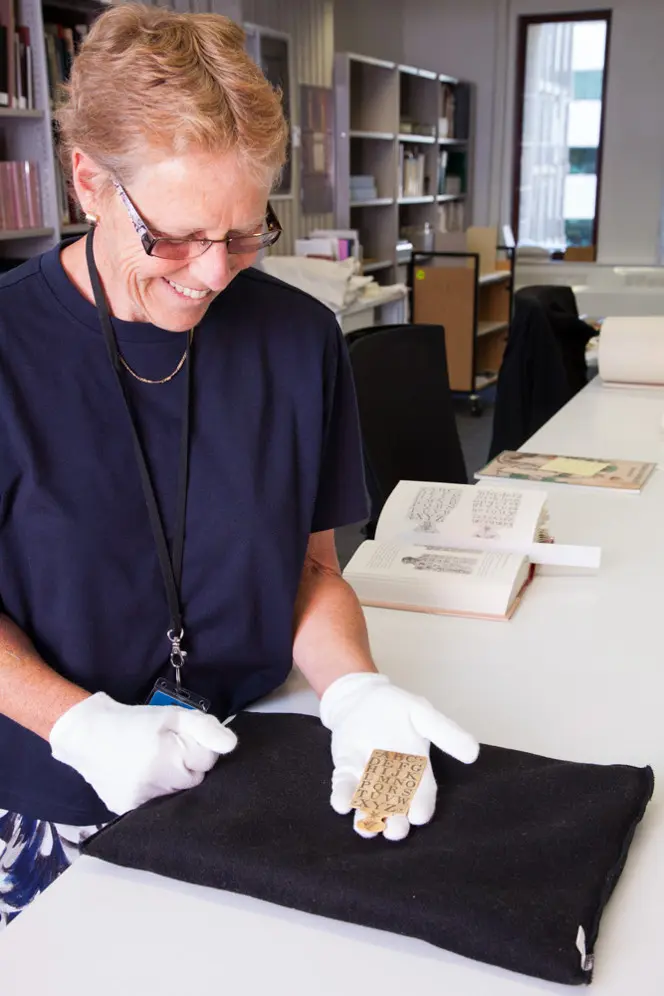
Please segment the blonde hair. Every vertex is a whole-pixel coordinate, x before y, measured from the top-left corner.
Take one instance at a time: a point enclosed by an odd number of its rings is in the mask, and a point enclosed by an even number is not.
[[[77,147],[121,182],[129,182],[133,169],[157,154],[179,155],[191,150],[235,154],[261,181],[271,185],[284,163],[287,131],[279,93],[274,90],[244,49],[244,31],[228,18],[214,14],[188,14],[140,4],[125,4],[106,10],[94,24],[73,64],[70,81],[64,89],[64,99],[56,113],[63,166],[70,172],[72,150]]]

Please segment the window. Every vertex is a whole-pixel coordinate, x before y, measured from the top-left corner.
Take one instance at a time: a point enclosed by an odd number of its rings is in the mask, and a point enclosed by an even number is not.
[[[596,245],[601,172],[604,101],[611,14],[607,10],[572,15],[525,17],[519,18],[519,53],[514,162],[513,222],[519,244],[540,246],[553,251],[564,251],[570,247],[584,247],[593,259]]]

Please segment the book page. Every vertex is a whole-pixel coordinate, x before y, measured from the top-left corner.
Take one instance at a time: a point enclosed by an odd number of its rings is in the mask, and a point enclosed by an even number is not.
[[[362,544],[345,569],[343,576],[355,590],[361,602],[410,605],[420,608],[433,608],[452,612],[505,615],[527,572],[527,560],[517,554],[436,548],[368,541]]]
[[[388,498],[379,517],[375,536],[378,541],[394,540],[405,531],[413,530],[433,532],[458,505],[464,490],[469,486],[408,481],[400,481]]]
[[[395,544],[382,544],[376,543],[362,569],[368,573],[390,573],[393,577],[411,578],[425,572],[429,575],[448,574],[467,576],[480,575],[483,554],[470,551],[464,552],[441,549],[430,550],[422,547],[406,547]]]
[[[453,546],[461,544],[472,549],[511,549],[524,550],[537,538],[539,526],[543,518],[547,494],[541,491],[502,487],[452,485],[421,482],[401,481],[386,503],[379,521],[376,536],[378,541],[401,539],[408,542],[441,546]]]

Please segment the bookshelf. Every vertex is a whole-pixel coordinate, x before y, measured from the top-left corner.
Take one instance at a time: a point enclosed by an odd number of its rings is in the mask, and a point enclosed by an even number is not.
[[[364,251],[365,271],[384,284],[407,280],[406,264],[397,259],[397,241],[407,238],[418,251],[434,247],[438,235],[451,230],[464,230],[470,214],[471,86],[454,78],[428,70],[352,53],[337,53],[334,68],[336,136],[335,223],[338,228],[358,229]]]
[[[8,264],[48,250],[66,236],[85,232],[87,228],[79,219],[65,216],[62,210],[63,196],[59,168],[56,164],[56,153],[51,112],[52,96],[58,81],[53,79],[53,55],[50,62],[46,46],[48,33],[58,34],[45,26],[58,25],[70,30],[72,39],[77,37],[76,26],[89,25],[103,8],[104,3],[93,0],[56,0],[46,3],[41,0],[17,0],[15,5],[5,3],[5,11],[13,9],[12,22],[7,37],[19,26],[27,30],[22,37],[29,40],[29,93],[21,94],[30,107],[0,106],[0,161],[37,163],[39,174],[40,225],[32,227],[13,227],[8,224],[8,211],[1,212],[3,226],[0,230],[0,258]],[[13,93],[8,96],[9,102],[20,100],[17,88],[18,81],[14,75]],[[12,196],[2,187],[3,196]]]
[[[16,229],[0,230],[0,241],[6,242],[6,241],[29,240],[53,236],[55,234],[53,229],[44,228]]]
[[[414,253],[409,269],[408,282],[411,291],[413,322],[441,324],[445,327],[447,357],[450,385],[453,392],[468,396],[472,414],[482,414],[482,393],[496,383],[506,344],[512,312],[514,280],[514,246],[497,246],[496,228],[470,228],[464,233],[450,234],[439,239],[439,244],[448,246],[432,253]]]
[[[14,109],[4,107],[0,109],[0,119],[6,119],[10,121],[15,120],[20,120],[29,119],[27,120],[42,119],[44,116],[44,111],[33,109],[26,110]]]

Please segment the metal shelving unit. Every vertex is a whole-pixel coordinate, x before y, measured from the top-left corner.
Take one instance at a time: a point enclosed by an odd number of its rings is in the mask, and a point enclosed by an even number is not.
[[[54,236],[55,230],[51,228],[42,227],[42,228],[6,230],[0,230],[0,241],[5,242],[9,241],[26,240]]]
[[[470,213],[471,122],[468,116],[468,134],[442,134],[450,129],[443,117],[445,95],[455,88],[454,92],[471,94],[467,85],[452,77],[429,70],[351,53],[340,53],[335,56],[336,147],[335,178],[335,223],[338,228],[358,229],[365,256],[373,261],[365,269],[385,284],[406,278],[404,265],[397,261],[397,243],[402,236],[408,238],[418,250],[425,247],[415,233],[426,231],[434,234],[445,229],[444,220],[463,215],[466,220]],[[400,161],[411,154],[423,156],[423,181],[419,193],[400,190]],[[456,166],[462,165],[462,190],[456,193],[439,187],[440,160],[444,153],[457,158]],[[375,181],[377,198],[357,203],[350,199],[350,175],[371,175]]]
[[[30,33],[35,108],[31,110],[0,108],[0,130],[2,137],[4,156],[7,160],[38,162],[43,222],[43,228],[0,231],[0,257],[18,259],[43,252],[56,245],[64,234],[76,234],[87,231],[87,225],[63,226],[60,219],[55,162],[55,150],[50,105],[50,94],[44,32],[44,7],[48,8],[48,20],[61,15],[65,24],[93,19],[104,6],[95,0],[50,0],[42,5],[42,0],[19,0],[16,11],[16,23],[26,26]]]
[[[443,325],[445,329],[449,378],[452,391],[468,398],[472,414],[482,414],[482,393],[496,383],[506,343],[512,314],[514,286],[514,247],[501,245],[496,248],[493,259],[487,259],[487,238],[495,237],[495,230],[470,228],[466,234],[467,249],[414,253],[408,269],[408,283],[411,293],[413,321]]]
[[[36,109],[18,109],[3,107],[0,110],[0,118],[7,120],[42,119],[44,116],[44,111]]]

